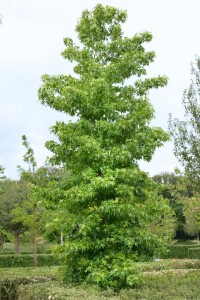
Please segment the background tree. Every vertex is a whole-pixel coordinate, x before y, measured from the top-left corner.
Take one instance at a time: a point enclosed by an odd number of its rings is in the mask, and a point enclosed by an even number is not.
[[[43,200],[43,205],[48,212],[48,216],[45,229],[44,236],[48,241],[58,244],[59,242],[62,246],[65,236],[65,226],[63,226],[63,223],[67,224],[66,223],[67,216],[64,210],[60,209],[59,202],[62,202],[64,198],[64,192],[63,188],[66,184],[66,182],[71,174],[62,168],[54,167],[49,164],[44,167],[38,169],[37,174],[38,181],[40,182],[40,194]]]
[[[28,172],[19,167],[21,174],[21,179],[26,181],[29,185],[29,191],[28,200],[24,201],[22,205],[17,205],[13,211],[14,217],[15,222],[22,222],[26,226],[28,226],[32,230],[34,245],[34,266],[37,267],[37,232],[39,227],[38,223],[40,219],[39,215],[41,214],[41,210],[38,205],[40,200],[38,197],[37,186],[36,188],[37,181],[36,177],[35,172],[37,165],[34,155],[34,151],[30,146],[26,136],[24,134],[22,137],[22,143],[27,150],[22,159],[28,164]]]
[[[22,202],[16,205],[15,206],[12,211],[13,217],[13,221],[16,223],[22,223],[24,227],[26,227],[34,242],[33,241],[34,249],[34,266],[37,267],[37,248],[38,238],[43,234],[45,225],[46,217],[45,211],[41,201],[39,201],[40,197],[38,193],[38,187],[33,185],[30,187],[29,185],[29,191],[27,199],[26,199]]]
[[[186,220],[184,228],[187,233],[191,236],[196,236],[198,241],[199,241],[200,235],[200,197],[198,196],[188,199],[186,198],[181,199],[184,206],[184,212],[185,220]]]
[[[189,180],[184,176],[181,174],[172,173],[164,172],[165,173],[158,174],[152,177],[153,180],[159,184],[159,189],[158,193],[164,197],[164,198],[169,200],[169,204],[175,213],[177,221],[176,236],[176,238],[188,238],[188,236],[185,232],[184,226],[185,226],[184,206],[182,202],[182,199],[189,198],[193,196],[195,191],[194,190],[193,186]]]
[[[21,233],[23,233],[26,228],[25,227],[23,223],[19,221],[14,221],[12,211],[17,204],[19,205],[20,204],[27,199],[28,193],[28,187],[26,183],[20,180],[18,181],[6,179],[0,181],[0,188],[2,192],[0,194],[0,226],[2,234],[2,241],[4,241],[5,237],[9,237],[14,234],[15,240],[15,248],[17,255],[19,251],[19,237]]]
[[[47,220],[50,218],[55,218],[54,214],[54,210],[44,201],[44,196],[43,192],[44,187],[52,186],[54,182],[60,179],[61,175],[60,169],[51,166],[47,164],[37,169],[37,164],[34,156],[34,152],[29,143],[26,136],[24,134],[22,137],[22,142],[26,149],[27,150],[23,157],[24,161],[28,164],[28,170],[25,170],[19,167],[21,181],[26,183],[29,189],[28,195],[27,199],[16,205],[12,212],[14,216],[14,222],[20,222],[29,229],[29,231],[33,239],[34,249],[34,266],[37,267],[37,247],[38,239],[47,235],[45,231],[47,227]],[[48,230],[49,235],[51,230]]]
[[[170,133],[174,142],[174,153],[177,158],[184,168],[185,174],[192,180],[199,183],[200,177],[200,58],[197,56],[193,64],[192,62],[191,73],[192,77],[190,87],[184,91],[183,98],[182,102],[184,107],[185,113],[185,121],[180,121],[179,119],[170,117],[169,124]]]
[[[65,229],[68,233],[65,247],[61,248],[66,258],[66,266],[64,273],[66,281],[83,281],[97,283],[101,286],[111,286],[117,288],[136,285],[138,278],[132,262],[145,256],[151,257],[161,251],[166,240],[149,228],[148,224],[157,222],[156,227],[162,229],[162,217],[171,210],[165,200],[157,195],[156,184],[143,172],[138,168],[138,160],[150,161],[156,148],[161,146],[168,139],[168,135],[160,128],[151,127],[150,123],[154,115],[153,108],[148,99],[148,93],[150,89],[164,86],[168,83],[166,77],[147,78],[146,73],[146,68],[155,58],[155,52],[146,52],[143,43],[151,41],[152,35],[148,32],[137,34],[130,38],[123,36],[121,24],[125,22],[127,16],[126,12],[108,6],[104,7],[99,4],[91,11],[84,11],[76,27],[81,46],[77,46],[71,38],[64,38],[66,48],[62,54],[64,58],[76,63],[74,69],[75,75],[42,76],[43,84],[39,90],[39,98],[41,103],[68,114],[77,118],[76,122],[57,122],[52,128],[52,132],[58,137],[58,142],[50,141],[46,143],[47,148],[53,152],[52,162],[61,166],[70,172],[70,177],[59,187],[64,193],[57,205],[66,213]]]

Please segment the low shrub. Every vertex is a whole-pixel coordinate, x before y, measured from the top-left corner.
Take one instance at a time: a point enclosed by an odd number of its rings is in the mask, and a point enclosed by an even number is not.
[[[188,258],[200,259],[200,247],[196,247],[194,248],[188,248]]]
[[[27,255],[1,255],[0,258],[0,268],[20,267],[30,267],[34,266],[33,257],[32,253]],[[54,256],[50,254],[38,254],[37,256],[38,266],[47,266],[60,265],[60,261]]]
[[[63,285],[56,282],[30,284],[19,286],[17,291],[20,300],[63,300],[67,299],[72,300],[82,299],[93,300],[128,300],[132,299],[143,300],[177,300],[196,299],[200,299],[199,279],[200,275],[200,270],[177,270],[177,272],[157,272],[145,273],[143,275],[143,284],[142,284],[136,288],[123,289],[116,293],[111,289],[105,290],[98,289],[91,285]]]
[[[77,285],[71,284],[65,285],[58,282],[58,267],[19,268],[0,269],[0,289],[1,293],[0,300],[8,300],[62,300],[66,299],[73,300],[81,299],[94,300],[127,300],[132,299],[145,300],[167,300],[200,299],[200,291],[199,287],[200,269],[196,270],[191,270],[200,267],[200,260],[187,260],[164,260],[159,262],[143,263],[137,263],[139,271],[142,271],[142,283],[137,288],[123,289],[117,293],[112,290],[114,289],[101,290],[93,285]]]
[[[73,300],[81,299],[90,300],[101,300],[105,299],[106,300],[110,299],[115,300],[120,299],[113,291],[109,292],[110,297],[106,296],[106,292],[103,293],[102,291],[98,290],[94,287],[84,286],[78,285],[74,286],[70,285],[63,285],[56,282],[49,283],[37,283],[33,285],[31,284],[26,285],[22,285],[18,287],[17,294],[20,300],[28,300],[26,299],[33,300],[64,300],[68,299]]]
[[[163,258],[187,258],[196,259],[200,259],[200,245],[184,245],[179,244],[181,245],[172,245],[168,247],[168,251]]]
[[[143,274],[143,284],[139,288],[121,291],[119,300],[137,299],[140,300],[181,300],[200,299],[199,278],[200,274],[200,270],[180,270],[172,271],[174,270],[169,270],[165,272],[161,271],[162,272],[152,272]]]
[[[16,253],[12,251],[2,251],[4,252],[0,252],[0,256],[3,255],[16,255]],[[33,254],[31,252],[20,252],[19,255],[26,255]]]
[[[173,270],[182,269],[200,269],[200,260],[196,259],[170,259],[168,260],[166,259],[158,261],[150,262],[136,264],[136,268],[137,267],[139,271],[146,272],[151,272],[163,270],[170,270],[175,269]]]
[[[18,299],[17,292],[17,290],[18,286],[22,285],[40,283],[48,282],[48,284],[54,280],[56,279],[55,270],[55,268],[25,268],[27,269],[21,268],[16,268],[14,269],[0,269],[0,299],[3,300],[5,299],[14,300]],[[30,298],[25,298],[28,299]]]
[[[51,281],[51,279],[43,277],[33,278],[24,277],[24,278],[0,280],[0,298],[1,300],[6,299],[18,299],[17,294],[17,289],[19,285],[25,285],[29,283],[34,284],[32,283]],[[28,297],[27,299],[29,299]]]
[[[34,246],[33,243],[21,243],[19,249],[19,253],[22,254],[32,254],[34,250],[33,251]],[[51,244],[47,243],[38,243],[37,246],[37,253],[40,254],[50,254],[51,252]],[[5,243],[3,248],[0,252],[0,253],[9,254],[15,254],[15,244],[13,243]]]

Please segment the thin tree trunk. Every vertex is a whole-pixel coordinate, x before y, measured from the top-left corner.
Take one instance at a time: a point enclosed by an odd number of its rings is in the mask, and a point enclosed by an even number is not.
[[[36,221],[36,209],[34,209],[34,267],[37,267],[37,236]]]
[[[199,243],[200,239],[200,233],[198,233],[197,236],[197,240]]]
[[[61,232],[60,235],[61,233],[60,238],[60,244],[62,247],[63,243],[63,232],[61,228]]]

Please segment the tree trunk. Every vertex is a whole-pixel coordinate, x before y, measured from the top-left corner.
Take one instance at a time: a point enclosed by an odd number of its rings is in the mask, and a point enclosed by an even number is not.
[[[17,230],[15,230],[15,252],[18,256],[19,252],[19,238],[20,232],[17,228]]]
[[[37,267],[37,236],[36,221],[36,209],[34,209],[34,267]]]
[[[61,228],[60,242],[61,247],[63,244],[63,233]]]
[[[197,240],[199,243],[200,239],[200,233],[198,233],[197,236]]]

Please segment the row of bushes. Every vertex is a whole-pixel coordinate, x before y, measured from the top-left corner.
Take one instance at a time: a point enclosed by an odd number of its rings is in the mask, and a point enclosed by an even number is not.
[[[192,245],[194,246],[188,245],[172,245],[168,247],[168,251],[163,259],[164,258],[187,258],[196,259],[200,259],[200,245]]]
[[[50,280],[51,279],[42,277],[36,278],[31,278],[23,277],[25,278],[14,279],[0,280],[0,298],[1,300],[6,299],[11,299],[13,300],[18,299],[17,290],[20,285],[24,286],[24,285],[28,284],[43,283],[47,281],[49,282]],[[27,298],[25,299],[29,299],[31,298]]]
[[[3,300],[8,300],[6,299],[13,300],[20,299],[20,297],[18,297],[18,293],[17,291],[19,286],[24,286],[30,284],[34,289],[34,284],[39,284],[47,282],[49,286],[56,278],[55,271],[55,267],[51,268],[47,267],[44,268],[28,268],[25,270],[22,268],[8,269],[4,269],[0,270],[1,275],[0,280],[0,299]],[[32,299],[27,296],[26,299]]]
[[[200,271],[200,260],[196,259],[165,259],[160,261],[148,262],[136,263],[136,266],[139,271],[146,272],[162,271],[165,270],[165,271],[170,270],[182,270],[199,269]]]
[[[93,300],[97,300],[101,299],[108,300],[122,300],[135,299],[142,300],[146,299],[151,300],[158,300],[163,299],[163,300],[194,299],[200,299],[199,278],[200,274],[200,270],[192,270],[188,272],[179,271],[175,273],[169,271],[169,272],[158,273],[156,276],[152,273],[145,274],[143,284],[133,289],[126,289],[122,290],[117,293],[110,289],[108,290],[98,290],[95,286],[67,285],[67,286],[55,281],[49,282],[43,282],[29,283],[18,286],[17,291],[18,299],[23,300],[45,300],[49,299],[54,300],[63,300],[67,299],[72,300],[82,299]]]
[[[31,254],[27,254],[29,255],[1,255],[0,258],[0,268],[20,267],[33,267],[34,265],[33,255]],[[54,255],[48,254],[38,254],[37,256],[37,260],[38,266],[54,266],[60,265],[60,261]]]
[[[22,254],[32,254],[34,250],[34,246],[33,243],[26,243],[22,244],[21,242],[19,249],[19,253]],[[49,243],[38,243],[37,246],[37,253],[40,254],[51,254],[51,246],[53,246]],[[2,249],[0,249],[0,254],[15,254],[15,244],[13,243],[5,243]]]
[[[0,256],[5,255],[16,255],[16,252],[12,251],[2,251],[1,253],[0,251]],[[28,251],[24,252],[19,252],[19,255],[28,255],[33,254],[33,251]],[[50,250],[48,251],[43,252],[45,253],[38,251],[37,250],[37,254],[52,254],[52,251]]]
[[[158,262],[140,263],[136,263],[138,269],[142,271],[143,283],[135,289],[127,289],[121,290],[118,295],[112,290],[110,289],[103,291],[94,286],[69,285],[62,285],[59,281],[58,267],[18,268],[0,269],[0,300],[18,300],[16,299],[24,300],[49,300],[62,300],[67,299],[71,300],[84,299],[90,300],[105,299],[119,300],[135,299],[162,300],[195,299],[200,299],[199,279],[200,277],[200,260],[186,260],[165,260]]]

